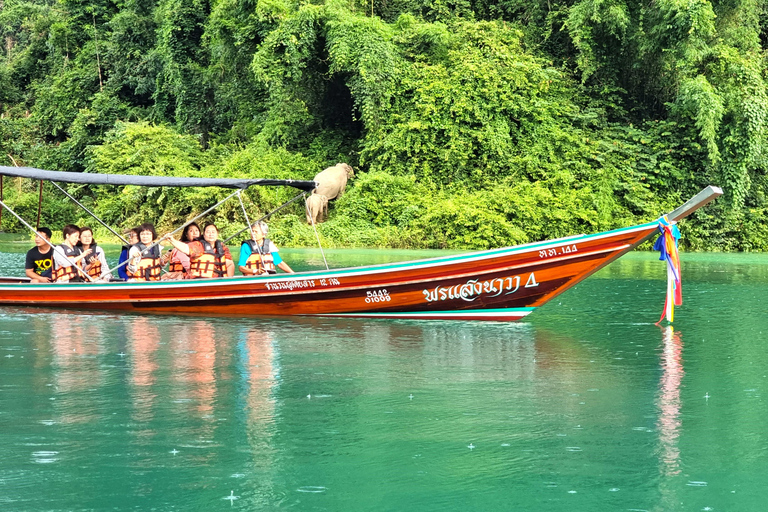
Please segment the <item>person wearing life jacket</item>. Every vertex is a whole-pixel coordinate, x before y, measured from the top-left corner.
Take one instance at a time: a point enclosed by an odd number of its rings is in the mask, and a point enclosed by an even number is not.
[[[101,280],[108,281],[112,276],[108,272],[109,266],[106,260],[105,252],[102,247],[98,246],[96,242],[93,238],[93,233],[90,227],[84,226],[80,228],[80,239],[77,245],[83,252],[88,249],[92,251],[89,255],[85,257],[83,261],[84,265],[84,269],[89,276],[94,280]]]
[[[52,275],[52,280],[57,283],[76,282],[83,281],[84,273],[81,268],[81,261],[91,254],[91,249],[81,252],[77,245],[80,234],[80,230],[76,225],[69,224],[63,227],[62,233],[64,238],[64,242],[58,246],[53,255],[54,263],[54,269]]]
[[[240,272],[245,276],[251,275],[272,274],[276,274],[276,267],[288,273],[295,273],[288,264],[282,260],[279,254],[278,249],[273,242],[265,237],[268,232],[268,225],[264,222],[257,222],[251,228],[251,239],[246,240],[242,243],[238,265]]]
[[[161,278],[164,280],[172,280],[190,278],[189,272],[190,268],[190,257],[175,247],[170,251],[170,262],[168,272]],[[187,244],[200,238],[201,232],[198,224],[194,222],[184,227],[180,241]]]
[[[136,226],[126,233],[128,236],[128,245],[123,245],[118,261],[118,266],[117,270],[119,279],[120,278],[127,281],[130,277],[127,270],[127,265],[123,263],[128,260],[128,254],[131,246],[139,243],[139,234],[140,228]]]
[[[140,226],[139,231],[139,242],[131,246],[129,250],[128,257],[127,273],[131,282],[159,281],[161,279],[162,267],[164,265],[159,245],[153,245],[156,235],[154,225],[150,223],[145,223]]]
[[[218,230],[215,224],[207,223],[204,228],[202,238],[186,243],[175,240],[170,234],[165,236],[175,248],[190,257],[190,267],[189,274],[191,278],[234,277],[234,265],[230,251],[218,238]]]

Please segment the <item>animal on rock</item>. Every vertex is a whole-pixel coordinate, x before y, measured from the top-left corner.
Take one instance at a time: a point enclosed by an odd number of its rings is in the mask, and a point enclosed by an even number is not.
[[[328,200],[332,200],[342,196],[348,179],[354,177],[354,172],[351,166],[345,163],[339,163],[334,166],[327,168],[319,173],[314,177],[314,181],[318,183],[318,187],[313,192],[314,194],[326,196]]]
[[[306,199],[306,206],[307,220],[308,224],[316,224],[322,222],[327,215],[328,199],[325,195],[313,194]]]

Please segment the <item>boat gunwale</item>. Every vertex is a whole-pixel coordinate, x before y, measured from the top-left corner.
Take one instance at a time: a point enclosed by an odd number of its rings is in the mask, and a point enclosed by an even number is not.
[[[646,223],[592,234],[581,234],[557,239],[534,242],[501,248],[399,262],[324,270],[313,270],[288,274],[253,276],[238,276],[227,278],[168,280],[152,282],[114,282],[92,283],[85,282],[67,283],[0,283],[0,290],[7,289],[30,288],[50,291],[85,286],[91,289],[111,290],[129,287],[136,291],[145,289],[181,288],[202,285],[207,288],[241,284],[245,281],[262,284],[330,278],[341,276],[355,276],[361,274],[392,272],[403,270],[485,260],[503,256],[516,254],[553,246],[566,245],[578,241],[595,240],[620,234],[646,230],[658,227],[658,220]],[[312,293],[322,290],[313,288],[309,290],[276,290],[277,294],[292,293]],[[119,299],[119,303],[128,300],[132,302],[161,301],[165,299],[133,299]],[[568,257],[578,257],[585,253],[573,253]],[[337,287],[328,287],[328,291],[339,291]],[[541,262],[549,262],[563,258],[552,258]],[[413,282],[432,281],[432,277]],[[239,296],[228,296],[220,298],[233,299]],[[194,300],[188,297],[184,300]]]

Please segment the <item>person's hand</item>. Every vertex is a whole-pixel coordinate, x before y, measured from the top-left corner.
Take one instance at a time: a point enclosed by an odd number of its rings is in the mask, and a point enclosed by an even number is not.
[[[90,248],[84,251],[83,250],[82,256],[84,257],[89,255],[93,252]]]

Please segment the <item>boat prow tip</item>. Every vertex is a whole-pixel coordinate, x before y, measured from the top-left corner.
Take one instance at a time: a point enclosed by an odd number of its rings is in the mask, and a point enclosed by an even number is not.
[[[704,206],[723,194],[723,190],[719,187],[711,185],[702,190],[684,204],[667,215],[671,221],[678,221],[688,216],[698,209]]]

